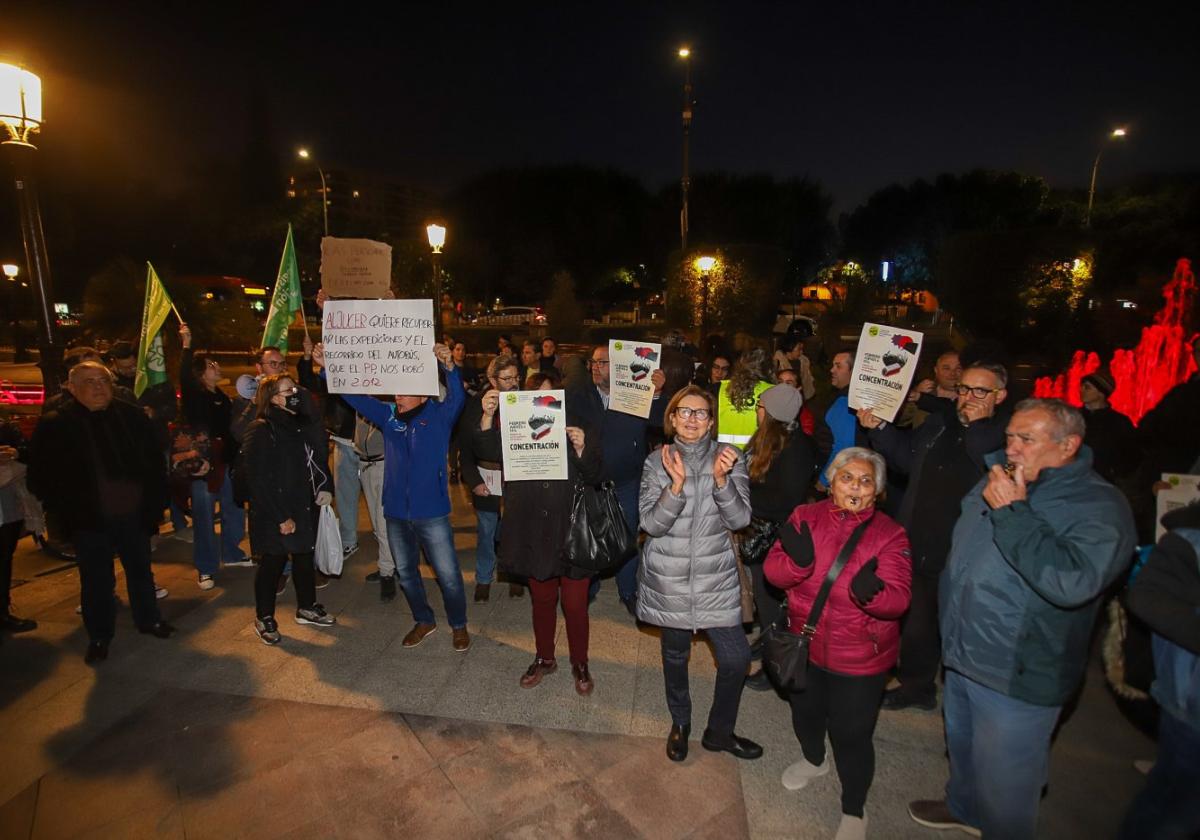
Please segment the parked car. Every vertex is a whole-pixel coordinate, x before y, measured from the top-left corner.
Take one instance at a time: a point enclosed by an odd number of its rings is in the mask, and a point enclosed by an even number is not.
[[[782,305],[777,311],[776,319],[772,332],[776,335],[792,335],[802,338],[808,338],[816,335],[818,325],[815,319],[798,311],[798,305]]]
[[[499,324],[530,325],[546,325],[547,319],[541,306],[505,306],[481,319],[486,323]]]

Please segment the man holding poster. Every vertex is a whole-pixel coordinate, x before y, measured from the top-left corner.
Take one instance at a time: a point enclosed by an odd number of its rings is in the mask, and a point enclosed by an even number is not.
[[[879,419],[892,422],[903,405],[913,379],[919,358],[919,351],[924,339],[923,334],[886,325],[869,323],[864,323],[855,358],[855,362],[849,386],[848,403],[852,410],[867,408]]]

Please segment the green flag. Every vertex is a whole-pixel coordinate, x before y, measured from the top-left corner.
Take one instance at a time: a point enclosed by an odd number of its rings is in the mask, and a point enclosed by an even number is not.
[[[277,347],[281,352],[286,354],[288,349],[288,327],[296,311],[302,311],[300,281],[293,240],[292,228],[289,224],[284,248],[261,344],[262,347]]]
[[[148,261],[145,298],[137,359],[137,365],[134,389],[135,395],[140,397],[148,387],[168,382],[161,331],[162,327],[173,308],[172,302],[163,284],[150,263]]]

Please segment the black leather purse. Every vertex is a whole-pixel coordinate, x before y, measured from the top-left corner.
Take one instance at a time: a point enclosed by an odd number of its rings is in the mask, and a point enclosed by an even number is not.
[[[741,558],[743,563],[747,565],[757,565],[763,562],[776,539],[782,523],[759,517],[753,517],[742,535],[741,548]]]
[[[580,482],[575,487],[570,523],[564,555],[569,565],[595,572],[603,572],[614,568],[637,549],[637,536],[627,524],[612,481],[593,486]]]
[[[786,608],[778,621],[767,628],[764,634],[763,661],[770,677],[782,687],[797,691],[805,688],[810,644],[822,611],[834,583],[848,562],[871,520],[867,520],[856,527],[843,546],[825,578],[804,625],[798,633],[790,632]]]

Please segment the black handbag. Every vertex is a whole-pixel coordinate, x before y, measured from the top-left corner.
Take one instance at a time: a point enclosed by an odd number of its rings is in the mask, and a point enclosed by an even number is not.
[[[756,565],[763,562],[775,541],[782,523],[777,521],[758,517],[753,517],[742,535],[741,548],[741,558],[743,563],[747,565]]]
[[[763,662],[769,674],[780,687],[801,691],[805,687],[810,644],[825,603],[835,581],[848,562],[870,521],[868,520],[855,527],[830,568],[814,601],[807,619],[799,633],[793,633],[789,628],[786,608],[777,622],[768,627],[764,634]]]
[[[603,572],[614,568],[636,550],[637,536],[627,524],[612,481],[593,486],[580,482],[575,487],[571,516],[564,556],[569,565],[595,572]]]

